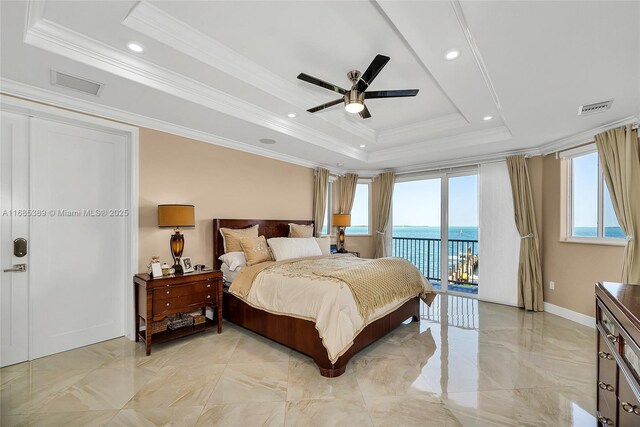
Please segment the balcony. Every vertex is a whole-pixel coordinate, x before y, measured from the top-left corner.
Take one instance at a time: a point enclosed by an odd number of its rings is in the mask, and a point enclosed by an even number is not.
[[[478,249],[479,245],[477,240],[467,240],[449,239],[448,244],[447,257],[448,285],[447,290],[477,295],[478,289],[478,274],[479,270],[478,255]],[[404,237],[392,237],[392,256],[404,258],[412,262],[432,284],[438,290],[442,289],[441,267],[442,259],[442,244],[440,239]]]

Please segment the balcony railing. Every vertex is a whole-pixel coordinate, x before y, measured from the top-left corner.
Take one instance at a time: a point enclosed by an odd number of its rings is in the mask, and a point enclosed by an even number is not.
[[[423,274],[429,281],[442,282],[441,274],[442,246],[441,239],[401,237],[392,237],[392,255],[404,258],[412,262]],[[467,240],[449,239],[447,252],[448,282],[463,285],[478,285],[478,240]]]

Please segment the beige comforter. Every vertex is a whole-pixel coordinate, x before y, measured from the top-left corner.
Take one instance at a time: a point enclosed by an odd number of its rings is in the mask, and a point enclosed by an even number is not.
[[[366,260],[347,255],[332,255],[275,262],[267,262],[242,269],[230,287],[230,292],[240,297],[251,305],[276,314],[283,314],[314,321],[328,353],[329,359],[333,362],[351,346],[356,335],[368,324],[394,310],[408,299],[420,295],[429,305],[435,296],[432,286],[412,264],[405,260],[397,258],[388,258],[377,260]]]

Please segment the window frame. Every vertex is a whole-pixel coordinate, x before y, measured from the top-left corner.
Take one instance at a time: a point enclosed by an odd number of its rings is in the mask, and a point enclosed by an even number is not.
[[[573,159],[596,153],[598,152],[594,142],[565,152],[560,154],[561,159],[565,162],[565,186],[566,196],[565,205],[566,209],[565,226],[562,235],[562,241],[577,243],[624,246],[626,245],[626,239],[609,237],[604,236],[604,190],[606,185],[599,158],[597,164],[597,180],[598,184],[597,191],[597,232],[595,237],[577,236],[573,235],[574,227],[574,211]]]
[[[323,237],[327,236],[331,236],[331,230],[332,224],[331,226],[332,206],[333,206],[332,199],[333,182],[335,181],[335,177],[330,177],[327,186],[327,199],[326,204],[325,213],[327,224],[327,233],[322,235],[322,231],[324,224],[321,224],[320,236]]]
[[[345,227],[345,236],[367,236],[371,237],[373,235],[372,232],[372,179],[363,178],[359,178],[356,185],[367,185],[368,193],[368,205],[367,209],[368,213],[368,229],[366,234],[351,234],[347,232],[349,227]]]

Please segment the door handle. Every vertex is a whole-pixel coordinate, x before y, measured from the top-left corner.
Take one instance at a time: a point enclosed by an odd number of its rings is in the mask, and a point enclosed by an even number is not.
[[[26,264],[17,264],[12,267],[12,268],[2,270],[5,272],[26,272],[27,268]]]

